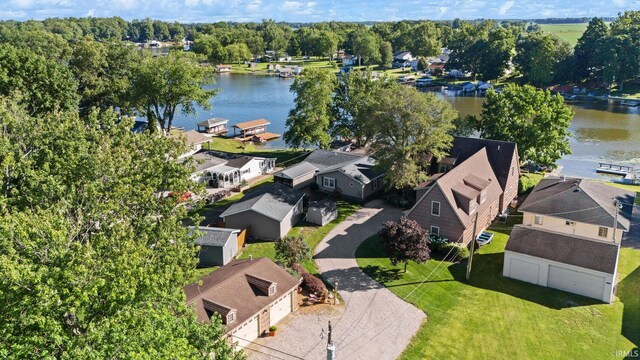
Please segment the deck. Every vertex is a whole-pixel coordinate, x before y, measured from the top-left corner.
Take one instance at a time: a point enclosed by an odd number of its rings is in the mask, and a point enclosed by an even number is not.
[[[267,132],[263,132],[263,133],[248,136],[244,137],[240,137],[238,138],[239,140],[244,142],[251,141],[254,137],[254,136],[259,138],[264,141],[267,141],[274,140],[281,137],[281,135],[279,134],[271,133]]]
[[[639,171],[630,166],[619,165],[615,164],[604,163],[600,163],[596,169],[596,173],[602,173],[623,176],[625,176],[630,173]]]

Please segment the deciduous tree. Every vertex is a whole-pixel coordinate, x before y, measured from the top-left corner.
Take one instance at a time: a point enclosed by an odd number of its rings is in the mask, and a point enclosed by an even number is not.
[[[424,263],[430,259],[429,240],[429,234],[416,221],[403,217],[397,222],[391,221],[384,223],[384,227],[380,230],[379,235],[381,242],[385,248],[391,262],[394,266],[400,263],[404,263],[404,272],[406,273],[408,262],[413,261],[419,263]]]
[[[307,244],[302,236],[286,236],[275,241],[275,245],[276,257],[279,262],[290,268],[293,264],[301,262],[310,258],[311,250],[308,244]]]

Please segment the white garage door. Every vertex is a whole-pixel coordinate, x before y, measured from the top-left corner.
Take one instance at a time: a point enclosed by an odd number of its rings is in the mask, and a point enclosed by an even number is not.
[[[270,310],[270,325],[274,325],[289,314],[291,311],[291,293],[289,293],[273,304],[271,305]]]
[[[605,283],[605,277],[594,275],[561,267],[552,265],[549,266],[548,286],[554,288],[569,292],[574,293],[593,298],[602,299]]]
[[[251,341],[255,340],[258,336],[258,315],[249,320],[243,325],[232,332],[232,342],[235,343],[237,342],[239,348],[243,348],[247,346]]]
[[[538,284],[539,280],[539,274],[540,268],[539,264],[534,263],[518,259],[512,258],[511,260],[510,277],[519,280],[531,283]]]

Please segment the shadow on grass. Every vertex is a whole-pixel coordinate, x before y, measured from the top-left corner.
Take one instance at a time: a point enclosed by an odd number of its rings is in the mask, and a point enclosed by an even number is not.
[[[618,285],[617,294],[624,306],[623,311],[622,327],[621,332],[623,336],[624,336],[636,346],[635,353],[635,358],[639,358],[638,348],[640,347],[640,267],[635,269],[632,273],[625,277]],[[630,357],[634,355],[633,350],[629,355]]]
[[[455,280],[465,283],[475,287],[503,293],[523,300],[532,302],[553,309],[560,309],[599,304],[603,303],[597,300],[565,292],[551,288],[536,285],[502,276],[504,256],[503,252],[497,253],[481,254],[475,253],[473,260],[473,264],[470,279],[467,283],[466,275],[467,262],[457,263],[449,266],[448,269]]]

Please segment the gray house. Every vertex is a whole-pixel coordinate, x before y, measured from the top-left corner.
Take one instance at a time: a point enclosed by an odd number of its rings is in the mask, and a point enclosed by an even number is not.
[[[238,244],[237,237],[241,230],[234,229],[210,227],[203,227],[201,226],[196,228],[202,235],[194,243],[200,247],[198,255],[200,261],[199,266],[223,266],[233,259],[238,250]]]
[[[303,203],[304,193],[280,184],[274,184],[267,187],[263,187],[250,192],[246,196],[223,212],[220,216],[224,220],[226,227],[232,228],[247,229],[249,237],[272,240],[284,237],[289,231],[303,217]]]
[[[319,150],[314,151],[302,162],[274,174],[274,181],[296,189],[316,183],[319,190],[332,193],[339,193],[343,196],[358,201],[362,201],[383,188],[383,179],[384,173],[374,168],[374,162],[366,155],[324,150]]]
[[[327,198],[322,200],[314,201],[309,204],[306,218],[307,222],[323,226],[329,222],[337,218],[337,210],[336,203]]]

